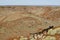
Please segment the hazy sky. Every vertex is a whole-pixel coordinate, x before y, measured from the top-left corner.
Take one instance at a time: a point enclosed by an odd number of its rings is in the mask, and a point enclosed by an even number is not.
[[[60,5],[60,0],[0,0],[0,5]]]

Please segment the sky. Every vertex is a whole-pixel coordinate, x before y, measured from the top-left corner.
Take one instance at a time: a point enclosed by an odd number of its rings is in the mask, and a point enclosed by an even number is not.
[[[0,0],[0,5],[56,5],[60,6],[60,0]]]

